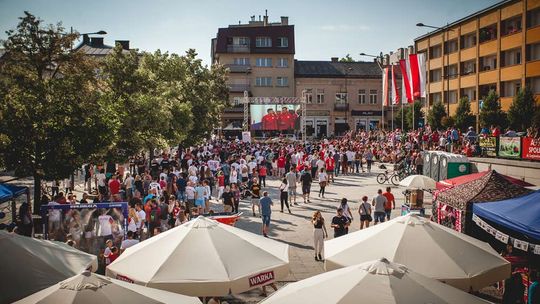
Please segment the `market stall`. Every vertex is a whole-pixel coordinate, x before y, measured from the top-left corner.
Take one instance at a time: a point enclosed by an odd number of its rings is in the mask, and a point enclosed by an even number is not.
[[[459,176],[454,178],[438,181],[436,185],[437,190],[443,190],[447,188],[450,188],[458,186],[471,181],[476,180],[482,177],[490,172],[492,170],[487,170],[482,172],[467,174],[468,175]],[[505,175],[499,174],[504,178],[514,184],[524,187],[530,187],[534,186],[534,185],[522,180]]]
[[[472,209],[473,204],[480,203],[504,200],[519,197],[531,193],[531,190],[513,183],[494,170],[493,169],[479,178],[462,184],[455,187],[436,192],[434,196],[433,213],[433,219],[437,222],[460,232],[468,233],[472,220]]]
[[[29,193],[28,188],[4,183],[0,184],[0,200],[1,212],[7,211],[11,213],[11,221],[14,222],[16,221],[16,207],[15,200],[16,198],[25,194],[27,195],[27,200],[29,201],[28,197]],[[3,204],[8,202],[12,203],[4,206]]]

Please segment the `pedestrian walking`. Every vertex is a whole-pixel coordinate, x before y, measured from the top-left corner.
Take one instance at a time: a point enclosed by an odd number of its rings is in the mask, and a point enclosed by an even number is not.
[[[336,212],[337,212],[336,216],[333,217],[331,226],[334,230],[334,238],[336,238],[341,236],[347,234],[347,229],[350,224],[350,223],[347,218],[343,215],[343,210],[342,208],[338,208]]]
[[[300,180],[300,181],[302,185],[302,194],[304,202],[305,203],[310,203],[310,191],[313,180],[312,176],[309,170],[304,170],[301,175]]]
[[[385,204],[385,212],[387,222],[389,219],[390,221],[391,213],[392,209],[395,209],[395,200],[394,196],[391,192],[391,187],[387,187],[385,193],[383,193],[384,197],[388,200],[387,201]]]
[[[271,206],[273,206],[273,203],[271,199],[268,195],[268,191],[264,191],[263,196],[260,200],[260,204],[262,221],[262,233],[264,237],[268,237],[269,230],[271,218]]]
[[[295,168],[291,168],[291,170],[284,176],[287,180],[288,188],[289,203],[292,205],[294,202],[294,205],[298,205],[296,201],[296,195],[297,179],[297,175],[295,171]]]
[[[385,212],[385,206],[387,202],[386,196],[382,195],[382,190],[380,189],[378,190],[378,194],[377,196],[373,198],[372,204],[375,208],[374,217],[374,225],[377,225],[378,222],[384,222],[386,213]]]
[[[326,228],[324,219],[322,216],[321,212],[318,210],[314,212],[312,218],[312,222],[314,229],[314,239],[315,261],[324,261],[324,240],[328,235]]]
[[[360,221],[360,229],[363,229],[365,225],[366,228],[369,227],[370,222],[373,220],[371,215],[372,211],[371,205],[368,202],[368,197],[363,195],[361,204],[359,209]]]
[[[319,172],[319,176],[318,176],[320,188],[319,193],[319,197],[320,197],[324,198],[325,192],[325,187],[327,186],[329,179],[327,174],[324,168],[321,168]]]
[[[280,198],[281,208],[281,212],[283,212],[284,207],[284,203],[285,204],[290,214],[291,212],[288,200],[288,189],[287,180],[288,179],[284,178],[279,188],[280,190]]]

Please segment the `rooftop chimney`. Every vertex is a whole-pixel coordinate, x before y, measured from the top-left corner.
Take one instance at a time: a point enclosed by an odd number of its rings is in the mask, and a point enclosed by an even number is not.
[[[90,40],[90,45],[93,47],[98,47],[96,48],[104,47],[104,38],[100,37],[91,37]]]
[[[263,24],[264,26],[268,26],[268,19],[267,10],[265,10],[265,15],[263,17]]]
[[[331,57],[331,62],[338,62],[339,60],[339,58],[337,57]]]
[[[125,50],[130,50],[129,41],[130,40],[116,40],[115,43],[115,45],[119,44],[123,47],[121,48]]]
[[[288,25],[288,17],[286,16],[281,16],[281,25]]]

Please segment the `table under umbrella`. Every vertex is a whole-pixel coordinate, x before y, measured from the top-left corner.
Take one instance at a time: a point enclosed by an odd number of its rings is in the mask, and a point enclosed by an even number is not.
[[[107,267],[106,272],[107,276],[131,281],[138,284],[188,295],[205,297],[212,296],[222,296],[239,293],[271,283],[286,277],[289,272],[288,245],[201,216],[193,220],[158,235],[127,249],[120,257]]]

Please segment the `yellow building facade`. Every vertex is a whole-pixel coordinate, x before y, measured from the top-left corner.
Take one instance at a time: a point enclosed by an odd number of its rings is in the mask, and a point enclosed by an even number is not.
[[[503,110],[508,110],[517,91],[524,86],[529,86],[538,98],[540,94],[540,0],[532,0],[510,1],[506,0],[450,24],[442,28],[415,39],[415,48],[418,53],[426,53],[427,95],[425,106],[430,107],[435,101],[442,101],[449,109],[452,116],[455,112],[458,100],[466,95],[471,101],[471,109],[474,114],[478,113],[481,102],[491,89],[498,92]]]

